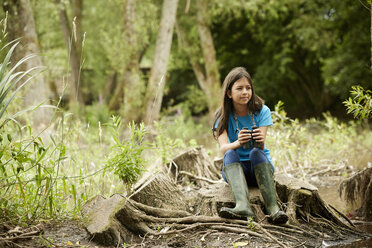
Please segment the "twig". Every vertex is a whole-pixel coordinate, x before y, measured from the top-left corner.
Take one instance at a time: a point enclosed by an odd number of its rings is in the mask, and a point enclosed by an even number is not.
[[[334,207],[333,206],[329,204],[329,206],[341,216],[351,225],[355,228],[356,228],[355,226],[347,216],[342,213]]]
[[[294,248],[300,247],[305,244],[306,244],[307,241],[305,241],[296,246]]]
[[[216,230],[225,231],[236,233],[246,233],[252,236],[255,236],[264,239],[269,239],[261,234],[254,232],[248,230],[243,228],[232,227],[221,225],[217,225],[215,226],[211,226],[211,228]]]
[[[201,177],[194,175],[191,173],[184,171],[180,171],[179,174],[188,175],[186,176],[192,177],[198,180],[205,181],[212,184],[217,184],[221,182],[219,181],[212,180],[204,177]]]
[[[19,239],[27,239],[35,237],[35,235],[33,235],[38,233],[30,233],[29,232],[30,236],[23,235],[12,237],[0,238],[0,241],[4,241],[6,242]]]
[[[198,223],[194,224],[188,227],[182,229],[174,230],[166,232],[161,233],[161,232],[153,234],[153,235],[157,236],[166,235],[182,232],[192,229],[202,226],[209,226],[217,224],[215,223]]]
[[[262,227],[259,223],[255,222],[252,223],[256,226],[258,226],[259,229],[265,234],[273,241],[279,245],[280,246],[284,248],[286,248],[286,246],[282,243],[279,241],[272,235]]]
[[[271,233],[284,236],[285,237],[293,239],[299,242],[301,241],[297,238],[291,235],[289,235],[283,232],[275,231],[271,230],[270,233]]]

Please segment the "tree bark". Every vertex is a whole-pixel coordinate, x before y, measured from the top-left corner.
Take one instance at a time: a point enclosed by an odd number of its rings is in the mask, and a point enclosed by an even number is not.
[[[76,50],[77,54],[81,56],[82,54],[82,46],[83,40],[82,27],[83,7],[83,0],[72,0],[71,6],[72,6],[73,19],[74,21],[73,22],[75,27],[74,30],[74,41],[76,46]]]
[[[216,59],[215,47],[214,46],[213,39],[207,20],[207,14],[208,10],[207,5],[207,1],[203,0],[196,0],[197,14],[197,23],[198,31],[201,43],[204,61],[206,79],[201,86],[206,95],[206,97],[208,100],[208,108],[210,113],[215,111],[219,105],[220,93],[220,78],[218,68],[218,63]]]
[[[18,27],[18,34],[15,29],[12,37],[22,37],[20,45],[18,49],[18,59],[30,54],[40,54],[40,48],[34,20],[33,11],[29,0],[17,0],[15,3],[17,11]],[[29,85],[26,89],[24,99],[24,105],[27,107],[36,106],[42,103],[45,104],[49,104],[49,100],[50,90],[42,72]],[[51,115],[51,110],[46,108],[38,108],[35,112],[33,118],[33,123],[37,129],[45,127],[49,123]],[[27,70],[31,68],[44,66],[40,56],[36,56],[33,58],[28,60],[21,66],[20,70]]]
[[[370,9],[371,15],[371,26],[370,30],[371,38],[371,71],[372,69],[372,0],[371,3]]]
[[[123,24],[125,41],[123,40],[127,49],[124,52],[128,54],[128,61],[125,65],[123,74],[116,87],[112,98],[109,103],[109,110],[119,110],[123,103],[124,117],[126,122],[133,120],[136,122],[140,121],[142,114],[144,85],[140,75],[141,74],[139,66],[140,59],[143,49],[138,38],[140,32],[136,26],[136,19],[137,15],[136,2],[135,0],[126,0],[124,8],[124,22]]]
[[[70,107],[75,103],[83,104],[83,99],[81,94],[79,94],[79,89],[80,67],[80,57],[77,52],[76,46],[72,39],[71,33],[71,29],[69,23],[65,7],[61,0],[55,0],[56,3],[59,9],[60,22],[64,38],[68,49],[69,59],[71,70],[71,85],[69,90],[70,94],[69,99]]]
[[[142,113],[141,114],[143,99],[142,94],[144,87],[143,83],[140,76],[139,62],[140,60],[140,48],[138,44],[138,32],[135,25],[136,15],[136,0],[127,0],[126,3],[124,17],[124,29],[125,37],[127,37],[127,45],[132,48],[129,58],[129,62],[124,72],[124,116],[127,122],[131,120],[137,122],[140,120]]]
[[[156,44],[155,52],[154,61],[146,93],[145,102],[145,108],[144,119],[147,124],[151,124],[153,121],[158,119],[160,113],[163,95],[163,91],[165,83],[165,79],[168,62],[172,40],[173,30],[176,18],[176,14],[177,10],[178,0],[164,0],[162,10],[162,15],[159,29]]]
[[[196,1],[197,13],[197,24],[200,43],[204,61],[204,66],[199,61],[199,55],[193,53],[191,47],[195,45],[189,38],[183,27],[177,23],[176,26],[177,33],[180,44],[187,54],[194,73],[200,86],[206,97],[208,106],[208,110],[211,116],[219,105],[220,94],[221,90],[220,83],[220,79],[213,40],[211,32],[208,25],[206,13],[207,11],[207,3],[202,0]]]
[[[118,73],[115,71],[108,75],[108,77],[106,81],[105,88],[103,93],[103,97],[106,104],[108,105],[110,101],[111,98],[112,100],[112,96],[111,92],[115,92],[114,91],[117,86],[117,77]]]

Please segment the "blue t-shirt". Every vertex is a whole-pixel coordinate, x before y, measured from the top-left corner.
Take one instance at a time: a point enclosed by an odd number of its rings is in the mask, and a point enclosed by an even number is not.
[[[271,111],[265,104],[259,113],[253,116],[256,126],[260,127],[265,126],[269,126],[274,125],[271,116]],[[238,133],[235,120],[231,111],[229,118],[227,134],[228,134],[228,140],[230,144],[238,140]],[[250,115],[244,116],[237,116],[237,120],[240,131],[244,127],[248,127],[251,131],[253,124]],[[240,161],[246,161],[250,160],[249,154],[252,149],[245,149],[241,146],[237,151],[240,157]],[[264,152],[266,156],[272,165],[272,162],[269,149],[267,149],[265,144]],[[219,120],[217,120],[214,129],[216,130]]]

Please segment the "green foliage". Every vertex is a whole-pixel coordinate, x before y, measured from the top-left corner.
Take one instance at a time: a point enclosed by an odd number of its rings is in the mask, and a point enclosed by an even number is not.
[[[0,119],[2,118],[11,101],[12,101],[21,88],[30,82],[30,81],[34,76],[29,74],[33,71],[40,68],[35,67],[31,68],[26,71],[16,71],[20,66],[28,60],[34,57],[36,55],[29,55],[25,57],[18,61],[15,65],[8,69],[13,53],[19,43],[17,40],[9,43],[2,48],[3,50],[8,46],[12,45],[0,66]],[[10,91],[15,87],[16,88],[14,91]],[[7,119],[13,119],[14,115],[13,117]],[[8,98],[8,94],[12,94],[9,96]]]
[[[344,101],[343,103],[347,108],[347,114],[352,113],[354,116],[354,118],[367,119],[372,117],[372,91],[370,90],[364,90],[363,87],[359,86],[352,86],[352,90],[350,92],[351,96],[352,94],[352,99],[350,96],[349,99]]]
[[[98,126],[98,123],[106,123],[109,121],[110,117],[110,112],[107,105],[100,103],[95,103],[95,104],[87,106],[85,110],[86,112],[86,120],[87,122],[92,124],[93,125]]]
[[[54,148],[44,145],[41,138],[31,138],[23,139],[15,135],[11,135],[9,130],[0,129],[1,138],[0,151],[0,173],[2,180],[0,195],[0,209],[6,212],[9,217],[17,216],[19,222],[27,221],[46,216],[53,217],[56,210],[56,205],[55,196],[61,194],[57,191],[55,168],[64,158],[64,146],[59,146]]]
[[[359,2],[349,1],[327,1],[281,0],[279,1],[249,1],[249,4],[241,4],[241,8],[230,10],[234,7],[221,8],[213,17],[212,31],[219,61],[221,74],[224,77],[232,67],[244,65],[253,76],[256,93],[264,98],[268,105],[272,106],[280,99],[284,101],[291,116],[307,117],[312,116],[321,116],[321,113],[331,108],[343,109],[340,99],[344,99],[350,86],[356,82],[364,82],[362,86],[370,89],[372,72],[369,68],[370,54],[370,12],[362,5],[365,0]]]
[[[206,144],[205,142],[208,138],[210,134],[208,131],[207,125],[204,123],[196,123],[192,118],[191,113],[187,105],[179,105],[177,111],[179,112],[173,117],[163,117],[160,122],[155,122],[155,127],[156,133],[154,145],[157,153],[157,156],[161,158],[162,163],[168,163],[175,156],[182,151],[202,144]]]
[[[143,150],[150,148],[149,144],[144,141],[145,136],[148,132],[146,131],[143,122],[138,126],[133,122],[128,126],[130,130],[130,137],[127,139],[122,141],[120,137],[121,125],[122,125],[120,117],[112,116],[112,123],[110,127],[112,138],[114,141],[114,145],[111,149],[111,153],[107,162],[109,169],[114,171],[114,172],[127,186],[129,188],[136,182],[141,174],[144,170],[145,161],[143,160],[142,156]]]
[[[280,115],[272,119],[275,121],[273,126],[269,128],[267,136],[266,144],[270,151],[271,157],[275,167],[282,171],[290,174],[296,171],[302,171],[303,180],[309,180],[308,175],[320,168],[332,168],[344,165],[353,166],[363,168],[370,163],[371,158],[370,148],[372,144],[372,134],[370,130],[363,128],[359,122],[355,122],[343,123],[328,113],[323,113],[323,120],[311,118],[302,123],[298,119],[294,120],[286,119],[286,113],[282,107],[281,111],[275,111],[273,116]]]
[[[207,107],[207,100],[204,93],[203,92],[200,88],[195,85],[190,85],[187,87],[187,91],[183,94],[180,96],[182,97],[184,101],[183,100],[184,103],[192,113],[196,115],[201,114],[201,113],[206,111]]]
[[[185,149],[186,145],[182,139],[178,138],[174,139],[166,135],[165,132],[166,127],[161,125],[157,122],[155,122],[155,126],[157,134],[155,138],[155,148],[157,152],[157,155],[160,157],[163,164],[168,163],[169,163],[175,154],[175,150],[181,149]]]

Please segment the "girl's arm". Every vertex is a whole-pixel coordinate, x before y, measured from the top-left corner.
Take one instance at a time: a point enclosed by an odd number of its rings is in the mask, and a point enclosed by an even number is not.
[[[253,136],[255,141],[260,143],[261,145],[260,149],[264,150],[264,143],[266,139],[267,129],[268,131],[268,126],[261,126],[263,127],[259,127],[259,128],[254,130]]]
[[[239,139],[232,143],[229,143],[228,141],[228,137],[227,132],[225,129],[220,136],[219,135],[218,140],[220,148],[221,153],[224,155],[226,151],[230,150],[231,149],[235,150],[239,148],[245,143],[249,141],[250,139],[251,138],[248,130],[241,130],[239,133],[238,138]]]

